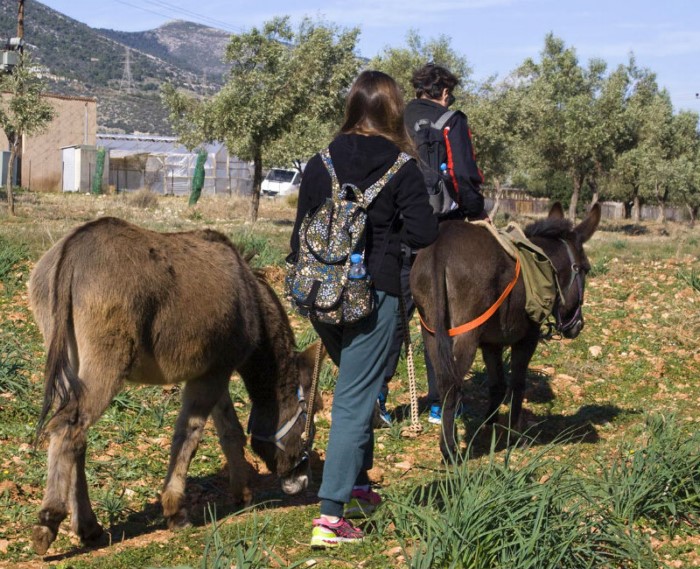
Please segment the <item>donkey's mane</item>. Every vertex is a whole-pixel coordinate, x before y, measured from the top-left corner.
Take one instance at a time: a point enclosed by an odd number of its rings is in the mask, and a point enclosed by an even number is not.
[[[546,218],[537,221],[527,226],[524,230],[525,235],[529,238],[535,237],[556,238],[564,237],[571,233],[573,229],[573,225],[571,220],[563,218]]]

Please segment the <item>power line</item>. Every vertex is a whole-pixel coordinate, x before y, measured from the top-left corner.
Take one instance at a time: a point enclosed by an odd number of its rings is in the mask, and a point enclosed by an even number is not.
[[[144,2],[157,5],[164,8],[187,16],[196,18],[200,20],[209,22],[227,31],[232,31],[235,29],[227,22],[203,15],[194,11],[183,8],[162,0],[143,0]],[[238,27],[235,31],[242,31],[242,28]]]
[[[235,29],[228,23],[205,16],[189,10],[184,9],[168,3],[156,0],[143,0],[143,3],[154,4],[158,10],[169,10],[169,12],[165,13],[140,5],[131,3],[124,0],[114,0],[117,2],[124,5],[154,14],[169,19],[180,19],[176,16],[185,16],[198,19],[200,23],[205,23],[210,26],[214,25],[225,31],[232,33],[237,33],[241,31],[241,28]]]

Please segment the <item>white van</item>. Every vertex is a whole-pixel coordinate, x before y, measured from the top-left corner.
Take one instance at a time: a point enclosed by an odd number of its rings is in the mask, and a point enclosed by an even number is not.
[[[296,170],[277,168],[271,168],[262,182],[261,187],[261,193],[266,196],[275,197],[287,196],[298,192],[300,186],[301,178],[300,173]]]

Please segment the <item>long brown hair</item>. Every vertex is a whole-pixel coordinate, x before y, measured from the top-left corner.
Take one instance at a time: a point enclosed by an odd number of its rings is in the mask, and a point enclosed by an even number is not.
[[[344,122],[340,129],[340,133],[349,134],[377,135],[388,139],[399,147],[403,151],[415,156],[415,148],[411,139],[406,130],[403,119],[404,105],[403,97],[394,79],[383,72],[367,70],[361,73],[354,82],[346,101]]]

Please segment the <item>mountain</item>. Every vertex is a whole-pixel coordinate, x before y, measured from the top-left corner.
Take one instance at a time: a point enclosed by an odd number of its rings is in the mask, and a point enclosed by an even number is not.
[[[156,29],[142,32],[124,32],[99,28],[99,33],[122,44],[161,59],[201,77],[203,82],[212,81],[221,85],[230,66],[223,63],[222,58],[230,37],[228,32],[185,21],[171,21]]]
[[[97,98],[98,132],[139,132],[164,135],[173,134],[159,96],[160,84],[170,82],[197,95],[209,95],[221,88],[227,68],[222,61],[229,33],[190,22],[174,21],[153,30],[141,32],[124,32],[92,28],[35,1],[25,3],[24,38],[27,50],[41,67],[48,84],[49,93]],[[0,0],[0,39],[16,36],[17,0]]]

